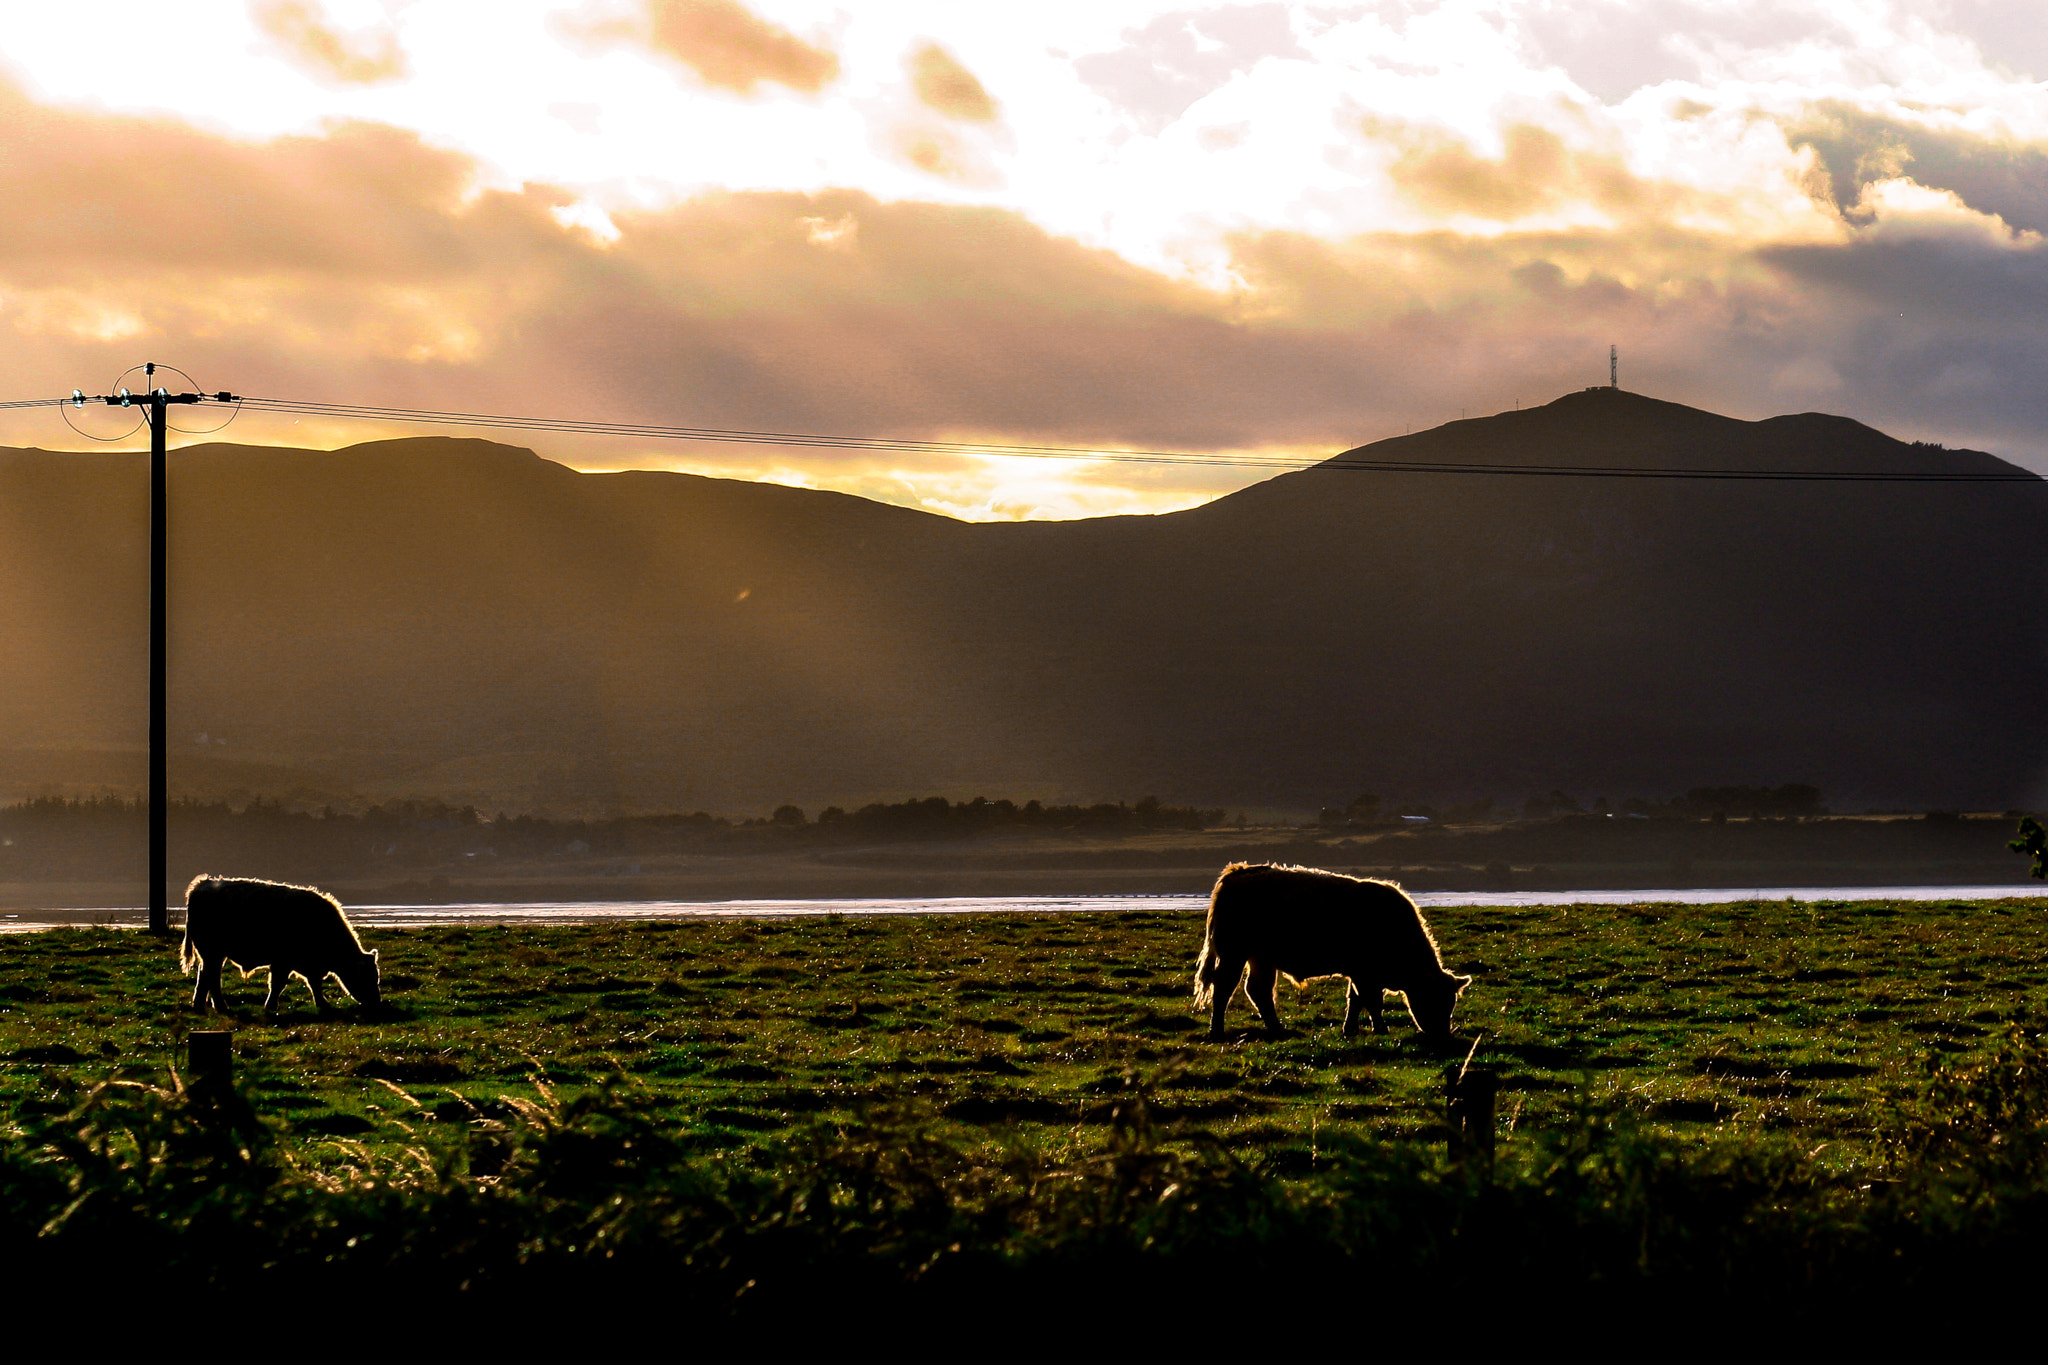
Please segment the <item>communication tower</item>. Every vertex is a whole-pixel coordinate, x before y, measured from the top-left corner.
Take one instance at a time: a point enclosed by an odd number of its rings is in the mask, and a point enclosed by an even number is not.
[[[1618,389],[1618,346],[1610,344],[1610,376],[1609,389]]]

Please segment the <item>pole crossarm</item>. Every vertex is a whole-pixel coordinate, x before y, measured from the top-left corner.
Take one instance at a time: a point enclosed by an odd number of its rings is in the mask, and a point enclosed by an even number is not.
[[[140,394],[123,389],[109,395],[86,395],[75,389],[69,401],[80,409],[88,403],[100,403],[110,406],[140,406],[157,402],[169,404],[191,404],[205,402],[231,403],[240,401],[237,395],[224,391],[214,394],[205,394],[188,392],[175,394],[159,389]],[[68,400],[37,400],[59,402]]]

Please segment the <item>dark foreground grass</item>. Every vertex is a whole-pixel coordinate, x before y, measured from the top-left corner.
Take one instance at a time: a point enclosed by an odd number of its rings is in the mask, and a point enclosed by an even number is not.
[[[1441,1142],[1440,1066],[1408,1029],[1347,1042],[1337,1035],[1341,988],[1282,996],[1296,1037],[1207,1045],[1185,1003],[1199,925],[1173,915],[759,922],[548,930],[454,929],[382,934],[388,1009],[317,1020],[306,1005],[273,1023],[241,1013],[234,1094],[194,1097],[174,1070],[185,1031],[219,1021],[189,1010],[172,948],[133,933],[70,931],[0,940],[1,1224],[15,1274],[78,1283],[112,1263],[153,1265],[194,1293],[250,1275],[526,1304],[532,1294],[611,1294],[777,1323],[798,1304],[915,1305],[927,1315],[1025,1291],[1072,1298],[1144,1292],[1199,1304],[1210,1276],[1268,1276],[1275,1290],[1429,1297],[1591,1295],[1642,1305],[1713,1300],[1821,1317],[1850,1302],[1900,1308],[1900,1294],[1989,1293],[2040,1267],[2048,1090],[2034,1033],[2048,980],[2041,903],[1475,908],[1432,915],[1451,965],[1479,976],[1458,1023],[1504,1078],[1499,1175],[1488,1183],[1448,1165]]]
[[[195,1324],[227,1314],[243,1332],[301,1337],[313,1321],[417,1345],[427,1318],[471,1351],[486,1343],[596,1348],[624,1325],[660,1328],[676,1350],[742,1331],[753,1344],[889,1339],[902,1349],[1007,1355],[1026,1345],[1224,1343],[1333,1317],[1381,1340],[1521,1338],[1534,1326],[1690,1356],[1714,1334],[1782,1345],[1789,1327],[1831,1342],[1936,1329],[1952,1344],[2004,1322],[2030,1327],[2048,1222],[2042,1050],[2021,1038],[1977,1064],[1944,1068],[1890,1131],[1886,1174],[1850,1180],[1795,1153],[1734,1138],[1687,1144],[1591,1107],[1523,1138],[1490,1180],[1415,1142],[1334,1139],[1302,1179],[1187,1133],[1163,1142],[1141,1085],[1126,1090],[1099,1139],[1056,1157],[1018,1131],[970,1152],[897,1117],[808,1127],[747,1160],[694,1153],[615,1090],[515,1106],[505,1122],[473,1125],[465,1140],[338,1176],[302,1166],[238,1095],[111,1084],[0,1142],[0,1265],[16,1303],[39,1317],[159,1296]]]

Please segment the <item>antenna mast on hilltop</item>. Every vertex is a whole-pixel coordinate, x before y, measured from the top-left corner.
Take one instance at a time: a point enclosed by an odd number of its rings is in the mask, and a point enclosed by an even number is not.
[[[1610,344],[1610,389],[1618,389],[1618,346]]]

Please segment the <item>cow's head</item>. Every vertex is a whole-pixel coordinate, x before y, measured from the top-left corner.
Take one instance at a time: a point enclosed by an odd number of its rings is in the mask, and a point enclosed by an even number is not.
[[[378,956],[376,949],[366,952],[335,973],[348,993],[364,1006],[378,1006],[381,1002]]]
[[[1433,1041],[1447,1041],[1451,1036],[1451,1019],[1456,1000],[1463,989],[1471,983],[1472,977],[1441,972],[1418,986],[1414,986],[1405,992],[1411,1017],[1420,1031]]]

